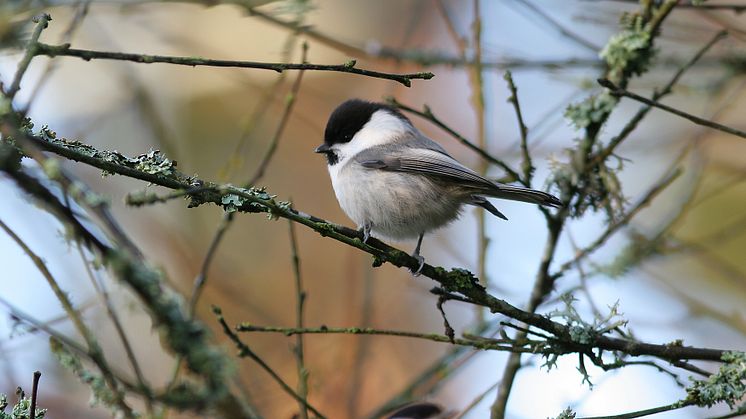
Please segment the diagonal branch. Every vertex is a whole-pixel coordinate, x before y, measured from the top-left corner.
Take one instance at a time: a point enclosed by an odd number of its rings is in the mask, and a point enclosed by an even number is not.
[[[631,220],[643,209],[650,205],[653,199],[670,185],[675,180],[682,174],[681,169],[676,169],[665,176],[656,184],[629,210],[619,219],[614,222],[588,246],[578,251],[572,259],[562,263],[556,272],[551,275],[556,278],[562,275],[575,265],[604,244],[606,240],[621,228],[628,225]]]
[[[308,401],[297,393],[262,359],[247,345],[238,337],[228,325],[224,317],[220,308],[214,306],[213,311],[223,331],[235,345],[239,351],[238,356],[251,358],[254,361],[272,377],[281,387],[289,395],[321,419],[326,418],[318,410],[308,403]]]
[[[724,125],[707,119],[701,118],[661,103],[644,97],[631,92],[616,85],[607,79],[597,79],[598,83],[604,87],[609,89],[612,95],[626,97],[645,104],[649,106],[655,107],[681,117],[687,119],[696,124],[704,126],[734,135],[742,138],[746,138],[746,132],[741,130]]]
[[[192,207],[205,203],[214,203],[228,210],[249,213],[266,213],[273,217],[285,218],[306,226],[324,236],[361,250],[373,256],[375,267],[387,262],[395,266],[415,269],[419,268],[419,261],[405,252],[372,238],[363,244],[361,232],[330,223],[325,220],[294,209],[287,202],[280,202],[263,190],[240,188],[229,185],[214,184],[192,177],[188,177],[174,169],[168,173],[151,173],[135,168],[138,163],[131,163],[120,154],[116,157],[78,142],[70,142],[59,139],[45,139],[29,135],[28,139],[44,149],[63,155],[71,160],[80,161],[114,174],[120,174],[169,188],[186,190],[198,184],[204,187],[190,195]],[[467,303],[488,307],[492,313],[499,313],[542,330],[565,342],[572,342],[569,327],[529,310],[522,310],[488,293],[473,274],[461,268],[447,269],[424,264],[421,273],[439,283],[444,290],[462,295]],[[600,335],[588,344],[604,350],[619,351],[635,356],[648,355],[667,360],[694,359],[719,361],[723,351],[715,349],[697,348],[674,345],[657,345]],[[97,248],[108,249],[81,226],[72,226]],[[25,173],[10,171],[10,175],[21,182]],[[59,204],[59,209],[65,217],[72,217],[67,208]],[[57,198],[46,195],[41,200],[54,203]],[[156,296],[142,295],[148,299]]]

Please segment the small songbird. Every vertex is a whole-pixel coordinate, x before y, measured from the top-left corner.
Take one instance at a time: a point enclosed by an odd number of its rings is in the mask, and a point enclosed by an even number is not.
[[[415,128],[409,119],[396,109],[387,105],[352,98],[338,106],[331,114],[326,126],[323,144],[316,148],[315,152],[325,154],[332,183],[338,202],[346,214],[362,229],[365,242],[371,236],[392,240],[419,238],[413,255],[420,263],[419,269],[413,274],[418,275],[424,264],[424,259],[419,253],[424,234],[447,224],[457,218],[465,204],[480,206],[501,219],[508,219],[485,198],[492,197],[555,207],[563,205],[559,199],[545,192],[493,182],[462,165],[447,153],[445,149]]]

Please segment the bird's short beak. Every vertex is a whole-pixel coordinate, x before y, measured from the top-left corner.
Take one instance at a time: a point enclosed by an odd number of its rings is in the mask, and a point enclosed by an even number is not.
[[[315,153],[326,153],[330,151],[330,146],[325,143],[323,144],[322,144],[315,149]]]

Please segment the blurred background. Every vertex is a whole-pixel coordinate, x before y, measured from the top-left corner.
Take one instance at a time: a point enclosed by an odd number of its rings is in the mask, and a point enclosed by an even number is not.
[[[414,80],[411,89],[390,81],[332,72],[305,71],[290,118],[260,185],[305,212],[352,227],[335,200],[323,157],[311,152],[322,140],[327,116],[341,101],[355,97],[378,101],[390,96],[418,110],[427,105],[440,120],[476,143],[480,124],[468,62],[475,53],[471,40],[474,2],[421,0],[375,2],[335,0],[264,2],[238,2],[128,1],[80,2],[48,0],[41,9],[36,2],[10,2],[0,7],[1,25],[30,18],[29,10],[50,12],[53,20],[41,40],[52,44],[69,42],[76,48],[223,59],[300,62],[302,42],[308,42],[308,62],[338,64],[355,57],[358,67],[393,72],[433,71],[432,81]],[[591,316],[593,306],[605,313],[616,301],[636,338],[660,344],[682,338],[687,345],[746,350],[746,217],[746,142],[654,110],[618,151],[623,193],[633,204],[687,147],[683,175],[585,263],[586,270],[603,272],[586,278],[574,270],[560,280],[553,296],[575,289],[581,314]],[[15,104],[30,104],[29,115],[38,127],[46,124],[59,135],[132,157],[156,148],[178,163],[179,170],[208,180],[242,184],[252,178],[276,131],[297,72],[276,73],[271,71],[39,57],[33,60]],[[520,165],[519,133],[503,73],[512,70],[529,135],[529,144],[537,169],[535,187],[543,188],[554,161],[562,161],[578,134],[563,115],[565,107],[599,90],[594,80],[602,73],[597,53],[616,31],[622,11],[636,10],[634,2],[574,0],[481,1],[485,149],[516,167]],[[447,345],[401,337],[312,335],[304,337],[310,401],[331,418],[365,418],[424,376],[411,395],[459,412],[482,393],[486,397],[465,417],[486,418],[507,357],[504,353],[457,351]],[[436,283],[388,265],[373,269],[370,256],[296,225],[301,271],[307,293],[305,322],[307,326],[360,327],[443,333],[443,322],[430,290]],[[210,305],[221,306],[228,322],[293,327],[296,303],[288,224],[259,215],[237,214],[216,251],[197,313],[231,355],[235,351],[218,329]],[[665,103],[743,129],[746,18],[729,10],[679,9],[668,18],[657,43],[659,54],[653,70],[630,84],[630,89],[648,96],[721,29],[731,33],[686,74]],[[607,372],[588,366],[593,388],[582,382],[576,357],[569,356],[548,372],[540,357],[524,358],[508,407],[508,418],[552,418],[568,405],[583,415],[606,415],[672,403],[685,395],[672,378],[644,365]],[[125,206],[122,197],[149,185],[68,162],[70,170],[110,200],[114,215],[155,266],[163,269],[173,287],[188,296],[223,214],[215,205],[189,209],[182,200],[136,208]],[[42,257],[93,328],[113,363],[125,363],[125,353],[91,285],[76,246],[65,241],[64,228],[17,190],[10,180],[0,176],[0,217]],[[17,385],[29,389],[33,370],[42,370],[41,403],[50,418],[108,417],[106,409],[89,407],[90,391],[50,356],[46,336],[5,313],[0,324],[0,393],[13,394]],[[547,235],[545,220],[535,207],[519,203],[495,202],[511,221],[486,217],[486,273],[492,293],[519,307],[527,302]],[[0,235],[3,271],[0,296],[21,311],[65,334],[76,336],[58,302],[31,261],[7,235]],[[162,350],[149,318],[129,291],[109,279],[107,283],[143,371],[153,383],[167,384],[176,361]],[[469,210],[455,223],[425,238],[422,252],[430,264],[480,271],[477,212]],[[233,358],[246,395],[266,418],[291,418],[298,405],[250,360]],[[253,333],[241,336],[292,386],[297,381],[292,337]],[[556,261],[562,263],[595,238],[608,222],[604,214],[590,214],[572,222],[561,239]],[[413,123],[469,167],[482,165],[477,155],[422,118],[410,114]],[[478,318],[473,307],[449,301],[444,308],[457,334],[472,330]],[[604,129],[604,141],[616,134],[640,106],[623,99]],[[19,49],[5,49],[0,57],[0,80],[9,84],[20,56]],[[648,252],[630,254],[629,244],[664,230],[671,234]],[[663,418],[698,418],[718,412],[690,408],[659,415]],[[450,366],[428,376],[422,375],[446,355]],[[296,22],[313,33],[298,32],[272,21]],[[491,331],[505,318],[488,316]],[[464,52],[454,38],[454,32],[467,40]],[[492,166],[487,173],[496,179],[505,174]],[[409,253],[415,243],[395,243]],[[241,3],[259,7],[254,16]]]

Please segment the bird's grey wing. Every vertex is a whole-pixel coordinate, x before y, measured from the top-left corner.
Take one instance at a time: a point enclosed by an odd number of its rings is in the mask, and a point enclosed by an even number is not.
[[[464,186],[486,191],[492,191],[498,188],[496,184],[480,176],[451,157],[438,145],[438,148],[424,148],[412,147],[411,143],[405,145],[394,143],[371,148],[363,151],[356,155],[355,160],[365,168],[414,173],[435,178],[444,178]]]
[[[362,166],[371,169],[414,173],[438,179],[442,179],[469,189],[469,193],[476,195],[485,195],[498,198],[525,202],[554,207],[561,207],[562,203],[559,199],[545,192],[517,186],[496,183],[486,179],[470,169],[462,165],[447,154],[431,148],[412,148],[409,144],[405,145],[394,143],[370,148],[361,152],[353,159]],[[474,204],[480,205],[481,201]]]
[[[401,138],[401,143],[406,143],[408,147],[413,148],[425,149],[435,151],[450,157],[450,156],[442,146],[438,143],[432,140],[418,131],[416,132],[412,132],[405,138]]]

